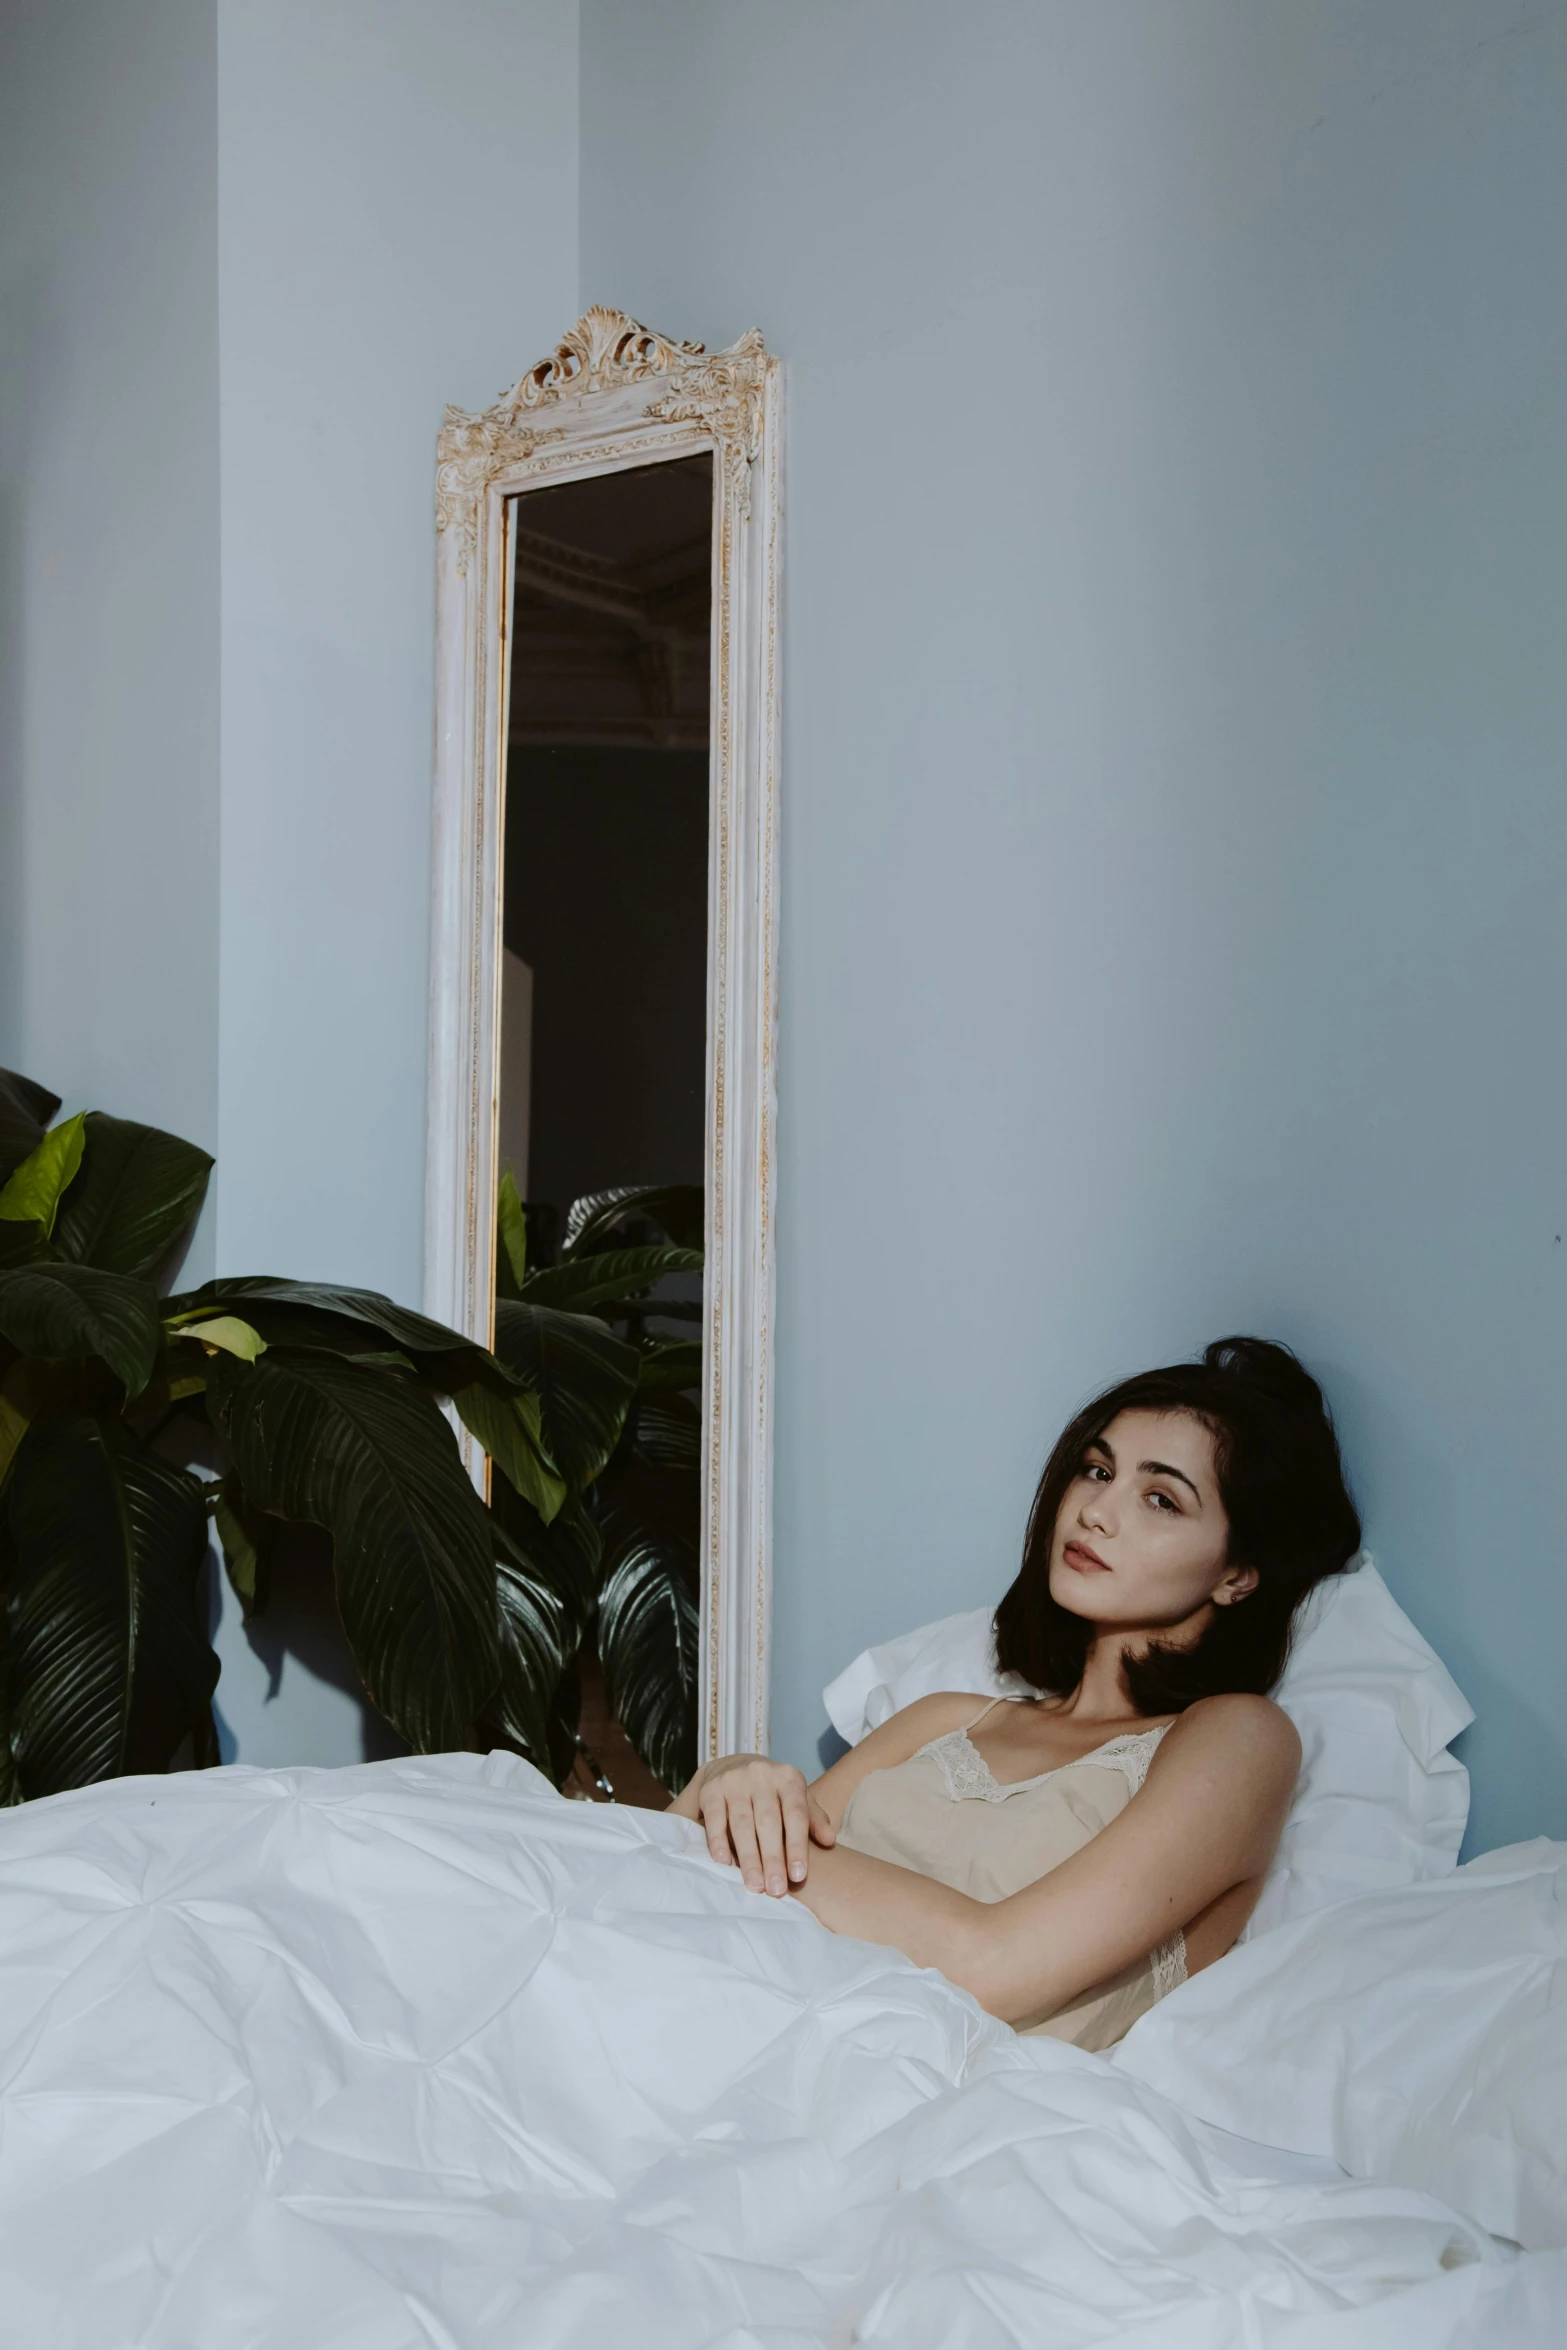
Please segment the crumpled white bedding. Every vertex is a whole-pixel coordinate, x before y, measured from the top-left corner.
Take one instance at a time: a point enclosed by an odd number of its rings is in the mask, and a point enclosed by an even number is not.
[[[922,2350],[1113,2344],[1132,2350],[1558,2350],[1567,2317],[1567,2254],[1516,2255],[1431,2198],[1223,2136],[1096,2056],[1009,2033],[948,1984],[889,1953],[829,1935],[795,1904],[749,1895],[684,1821],[567,1803],[514,1758],[456,1756],[329,1772],[230,1770],[111,1783],[4,1814],[0,1833],[0,2334],[17,2350],[810,2350],[854,2343]]]

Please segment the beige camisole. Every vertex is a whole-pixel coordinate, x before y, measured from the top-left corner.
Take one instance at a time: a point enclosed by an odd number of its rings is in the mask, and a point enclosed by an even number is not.
[[[1000,1901],[1036,1881],[1088,1843],[1123,1810],[1142,1785],[1166,1725],[1117,1737],[1076,1761],[1009,1785],[997,1782],[968,1735],[1001,1698],[966,1726],[930,1741],[904,1763],[869,1773],[848,1799],[837,1842],[918,1872],[981,1901]],[[1053,2013],[1018,2025],[1024,2031],[1050,2035],[1089,2050],[1104,2050],[1120,2039],[1136,2019],[1187,1978],[1184,1936],[1179,1932],[1150,1954]]]

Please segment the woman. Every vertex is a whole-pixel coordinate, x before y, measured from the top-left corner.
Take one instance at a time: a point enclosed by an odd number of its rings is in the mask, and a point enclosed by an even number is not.
[[[715,1858],[737,1865],[751,1890],[796,1897],[833,1931],[896,1947],[941,1972],[1015,2027],[1104,2049],[1165,1992],[1230,1949],[1252,1909],[1290,1807],[1302,1751],[1293,1725],[1268,1694],[1284,1667],[1295,1610],[1314,1584],[1347,1565],[1361,1533],[1320,1389],[1286,1348],[1234,1337],[1208,1347],[1202,1362],[1154,1371],[1116,1385],[1077,1416],[1055,1446],[1034,1499],[1020,1573],[996,1613],[997,1663],[1041,1694],[1019,1701],[948,1691],[908,1705],[808,1787],[799,1771],[758,1756],[727,1756],[700,1769],[672,1809],[702,1823]]]

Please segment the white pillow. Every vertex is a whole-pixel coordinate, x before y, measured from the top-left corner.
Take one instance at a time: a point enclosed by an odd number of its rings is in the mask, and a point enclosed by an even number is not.
[[[1191,1979],[1136,2024],[1111,2060],[1208,2123],[1300,2153],[1332,2157],[1352,2173],[1431,2193],[1531,2251],[1567,2246],[1567,1844],[1541,1840],[1485,1855],[1440,1882],[1368,1895],[1265,1936]]]
[[[1368,1554],[1362,1552],[1349,1570],[1320,1584],[1303,1608],[1291,1656],[1275,1695],[1302,1734],[1303,1764],[1295,1801],[1247,1936],[1372,1888],[1400,1886],[1452,1872],[1468,1817],[1468,1773],[1446,1747],[1474,1716],[1445,1667],[1392,1597]],[[996,1673],[992,1609],[980,1608],[955,1615],[861,1653],[822,1693],[829,1719],[850,1745],[917,1698],[945,1688],[1018,1695],[1030,1693],[1020,1678]]]

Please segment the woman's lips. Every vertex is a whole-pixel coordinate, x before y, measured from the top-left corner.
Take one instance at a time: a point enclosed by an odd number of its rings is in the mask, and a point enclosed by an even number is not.
[[[1110,1571],[1106,1563],[1091,1550],[1079,1543],[1069,1542],[1063,1549],[1063,1563],[1075,1571],[1083,1573],[1106,1572]]]

